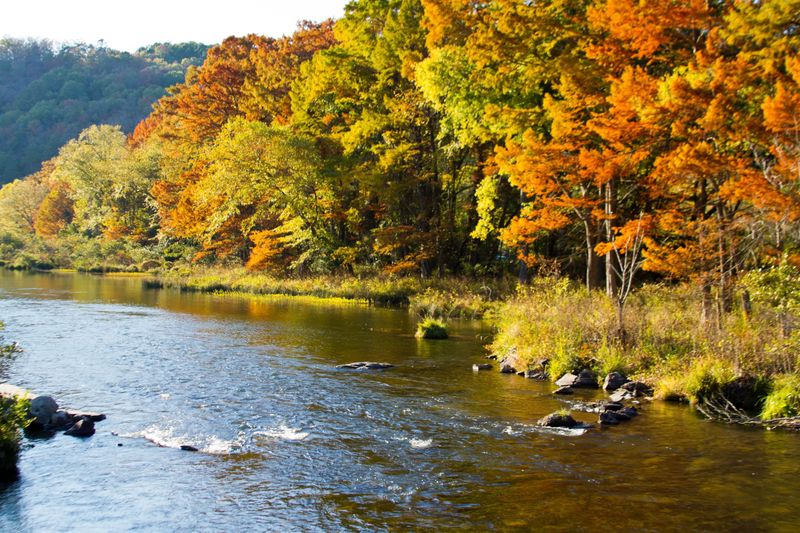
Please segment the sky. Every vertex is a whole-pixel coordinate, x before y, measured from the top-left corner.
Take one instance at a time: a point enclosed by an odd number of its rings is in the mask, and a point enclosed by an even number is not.
[[[0,16],[0,37],[44,38],[60,43],[82,42],[95,45],[102,39],[109,48],[132,52],[141,47],[157,42],[178,42],[195,41],[214,45],[230,35],[242,36],[251,33],[275,37],[292,33],[299,20],[321,21],[327,18],[341,18],[346,0],[169,0],[29,0],[25,1],[4,2]]]

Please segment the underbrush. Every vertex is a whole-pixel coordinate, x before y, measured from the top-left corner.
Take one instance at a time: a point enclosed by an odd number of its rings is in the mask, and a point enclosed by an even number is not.
[[[655,389],[655,395],[661,399],[700,402],[720,394],[732,395],[743,386],[745,377],[751,377],[751,388],[756,387],[764,406],[764,416],[798,412],[800,384],[797,376],[800,333],[787,335],[769,307],[756,305],[748,316],[738,308],[716,321],[701,321],[701,296],[693,287],[654,285],[642,287],[629,299],[624,316],[624,335],[620,337],[616,323],[614,302],[600,291],[590,293],[581,287],[565,280],[540,279],[501,306],[494,315],[497,334],[491,348],[500,358],[514,353],[518,361],[533,370],[542,359],[549,359],[547,370],[550,378],[555,380],[565,373],[589,368],[601,377],[614,370],[651,383]],[[761,385],[777,375],[789,375],[776,378],[769,399],[764,400],[765,388]]]

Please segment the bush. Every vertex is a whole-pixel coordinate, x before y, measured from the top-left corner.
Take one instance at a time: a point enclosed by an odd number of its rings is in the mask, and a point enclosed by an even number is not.
[[[28,425],[28,401],[20,399],[16,400],[3,398],[0,401],[0,481],[8,481],[16,479],[18,475],[17,463],[19,456],[21,440],[21,430]]]
[[[447,325],[443,322],[430,317],[428,317],[419,322],[415,336],[418,338],[427,339],[444,339],[448,338]]]
[[[732,365],[726,361],[720,359],[708,358],[704,358],[695,361],[691,366],[686,375],[683,388],[687,397],[693,402],[697,402],[714,396],[723,393],[725,386],[736,378],[736,372]]]
[[[765,400],[761,414],[761,418],[765,420],[794,416],[800,415],[800,376],[793,374],[779,375],[773,380],[772,389]]]

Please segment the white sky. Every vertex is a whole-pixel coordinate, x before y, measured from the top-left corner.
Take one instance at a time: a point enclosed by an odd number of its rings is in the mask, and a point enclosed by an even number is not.
[[[0,13],[0,36],[22,38],[46,38],[56,42],[83,42],[95,45],[101,38],[110,48],[134,52],[137,48],[157,42],[177,42],[196,41],[208,44],[217,44],[230,35],[242,36],[251,33],[275,37],[292,33],[298,20],[320,21],[330,17],[341,18],[346,0],[125,0],[15,0],[2,2]]]

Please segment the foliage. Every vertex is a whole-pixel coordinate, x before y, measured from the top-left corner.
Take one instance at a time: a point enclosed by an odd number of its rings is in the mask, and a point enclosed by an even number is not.
[[[90,125],[101,123],[119,124],[128,132],[150,111],[151,104],[164,94],[166,87],[182,81],[187,68],[204,56],[208,47],[195,43],[176,44],[160,43],[132,54],[85,44],[64,45],[58,48],[48,41],[5,39],[0,39],[0,183],[6,183],[34,172],[42,162],[54,156],[60,146]]]
[[[772,389],[765,399],[761,415],[762,419],[767,420],[800,415],[800,377],[796,374],[775,375],[772,385]]]
[[[18,475],[17,464],[20,450],[21,430],[28,425],[28,401],[23,399],[14,399],[0,398],[0,480],[7,481],[15,479]]]
[[[427,317],[418,323],[415,335],[417,338],[426,339],[448,339],[448,334],[446,323],[431,317]]]
[[[800,35],[797,31],[798,0],[723,2],[661,2],[654,0],[487,0],[353,0],[338,21],[299,24],[294,34],[277,39],[255,35],[230,37],[214,48],[160,99],[128,138],[127,123],[86,127],[37,172],[0,190],[0,261],[13,267],[70,266],[92,270],[169,270],[168,281],[186,289],[324,295],[412,306],[417,315],[442,317],[496,315],[499,328],[494,350],[529,363],[552,359],[551,374],[588,367],[603,372],[619,368],[665,378],[698,361],[694,381],[671,382],[668,390],[693,397],[715,387],[730,366],[738,376],[796,372],[800,337],[796,327],[800,214],[798,106],[800,102]],[[76,65],[95,65],[110,73],[117,61],[181,73],[199,47],[157,45],[133,57],[89,46],[55,52],[46,44],[3,41],[0,53],[0,106],[13,100],[20,110],[0,115],[0,137],[20,127],[31,133],[97,87],[89,79],[41,66],[63,55]],[[495,302],[512,294],[509,280],[515,274],[524,287],[506,305]],[[21,65],[41,80],[28,87]],[[113,84],[101,87],[110,99],[121,90]],[[675,286],[641,285],[643,277]]]

